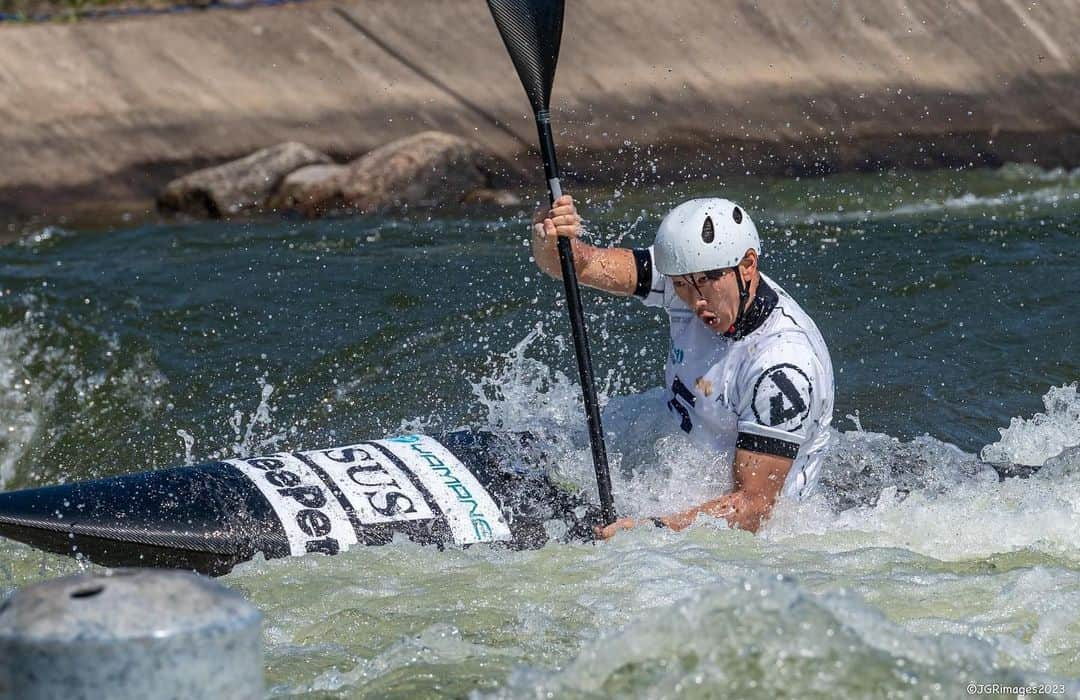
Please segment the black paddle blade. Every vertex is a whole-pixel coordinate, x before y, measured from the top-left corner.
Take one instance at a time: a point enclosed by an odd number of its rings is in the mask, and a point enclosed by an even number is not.
[[[561,40],[564,10],[564,0],[488,0],[488,5],[535,112],[548,109]]]

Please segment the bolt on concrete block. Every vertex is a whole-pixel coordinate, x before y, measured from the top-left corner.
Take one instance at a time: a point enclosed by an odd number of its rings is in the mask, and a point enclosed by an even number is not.
[[[102,574],[83,574],[43,582],[18,590],[0,605],[0,700],[35,700],[109,698],[114,700],[177,699],[183,698],[253,700],[263,697],[261,626],[261,613],[239,594],[215,582],[189,572],[145,569],[121,569]]]

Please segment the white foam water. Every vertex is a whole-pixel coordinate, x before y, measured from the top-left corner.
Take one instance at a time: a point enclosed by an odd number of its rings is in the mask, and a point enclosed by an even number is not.
[[[860,428],[837,433],[818,494],[804,503],[779,503],[772,519],[756,537],[705,517],[682,534],[654,528],[630,529],[606,543],[554,545],[523,553],[483,547],[437,550],[400,540],[384,547],[356,548],[332,558],[311,556],[243,564],[224,580],[247,594],[264,612],[269,697],[677,698],[740,697],[963,697],[970,683],[1029,688],[1041,683],[1067,697],[1079,696],[1080,631],[1073,612],[1080,607],[1080,455],[1076,385],[1047,391],[1042,415],[1014,419],[997,442],[974,455],[927,435],[907,441]],[[730,486],[711,477],[725,455],[703,456],[689,446],[666,411],[661,390],[630,396],[602,396],[620,513],[647,516],[700,501]],[[537,328],[474,387],[490,429],[538,431],[553,452],[557,477],[591,492],[592,469],[576,383],[527,353],[545,330]],[[266,381],[234,425],[236,440],[217,448],[222,454],[272,449],[288,431],[274,424],[273,386]],[[1031,478],[1000,481],[989,460],[1043,465]],[[35,555],[18,548],[6,559],[20,580],[37,567]]]
[[[1080,602],[1080,448],[1080,398],[1074,385],[1050,389],[1044,398],[1046,413],[1015,420],[978,457],[927,435],[908,442],[860,429],[836,433],[821,492],[805,503],[782,503],[756,538],[706,517],[680,535],[648,528],[624,532],[606,544],[574,551],[573,573],[551,571],[551,578],[577,594],[572,607],[585,623],[563,640],[567,655],[557,660],[523,652],[509,675],[493,691],[474,690],[472,698],[732,697],[864,697],[874,688],[887,687],[892,697],[961,697],[971,682],[1032,689],[1042,683],[1069,697],[1080,693],[1074,675],[1080,656],[1080,632],[1072,612]],[[691,458],[662,408],[662,390],[608,400],[604,414],[615,465],[615,491],[620,513],[644,516],[702,500],[725,486],[701,477],[715,465]],[[492,384],[514,377],[513,395],[488,403],[490,421],[499,428],[525,416],[560,431],[580,408],[571,382],[526,357],[520,345]],[[560,444],[559,470],[588,490],[592,467],[580,429]],[[532,610],[527,633],[558,636],[559,605],[539,594],[525,603]],[[1001,480],[987,460],[1043,466],[1032,478]],[[556,558],[550,548],[520,557]],[[497,650],[474,650],[473,663]],[[846,498],[830,497],[828,490],[847,489]],[[538,607],[549,617],[537,622]]]
[[[1080,445],[1080,393],[1077,382],[1066,386],[1052,388],[1043,398],[1045,412],[1041,412],[1029,419],[1013,418],[1008,427],[999,430],[1002,439],[983,448],[980,454],[982,459],[989,462],[1012,463],[1039,466],[1068,449]]]
[[[981,196],[970,192],[958,196],[941,199],[927,199],[923,201],[898,206],[891,209],[808,213],[788,211],[776,213],[774,220],[781,224],[803,223],[810,224],[831,224],[849,222],[861,222],[891,219],[897,217],[913,217],[945,212],[959,212],[975,209],[1015,209],[1022,212],[1029,206],[1047,206],[1053,209],[1067,205],[1080,206],[1080,193],[1072,187],[1063,184],[1027,191],[1003,193],[991,196]]]

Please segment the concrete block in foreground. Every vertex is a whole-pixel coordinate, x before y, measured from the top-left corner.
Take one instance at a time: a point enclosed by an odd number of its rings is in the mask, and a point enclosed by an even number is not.
[[[0,605],[0,700],[34,700],[108,698],[116,700],[193,698],[243,700],[263,697],[261,613],[239,594],[196,574],[174,570],[121,569],[105,574],[83,574],[48,581],[21,589]]]

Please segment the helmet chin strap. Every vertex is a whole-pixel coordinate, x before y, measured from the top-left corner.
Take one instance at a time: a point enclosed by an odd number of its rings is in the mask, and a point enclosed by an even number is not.
[[[739,266],[732,267],[734,273],[739,293],[739,301],[737,313],[734,321],[732,325],[732,330],[737,329],[744,316],[749,296],[749,285],[743,281],[740,273]]]

